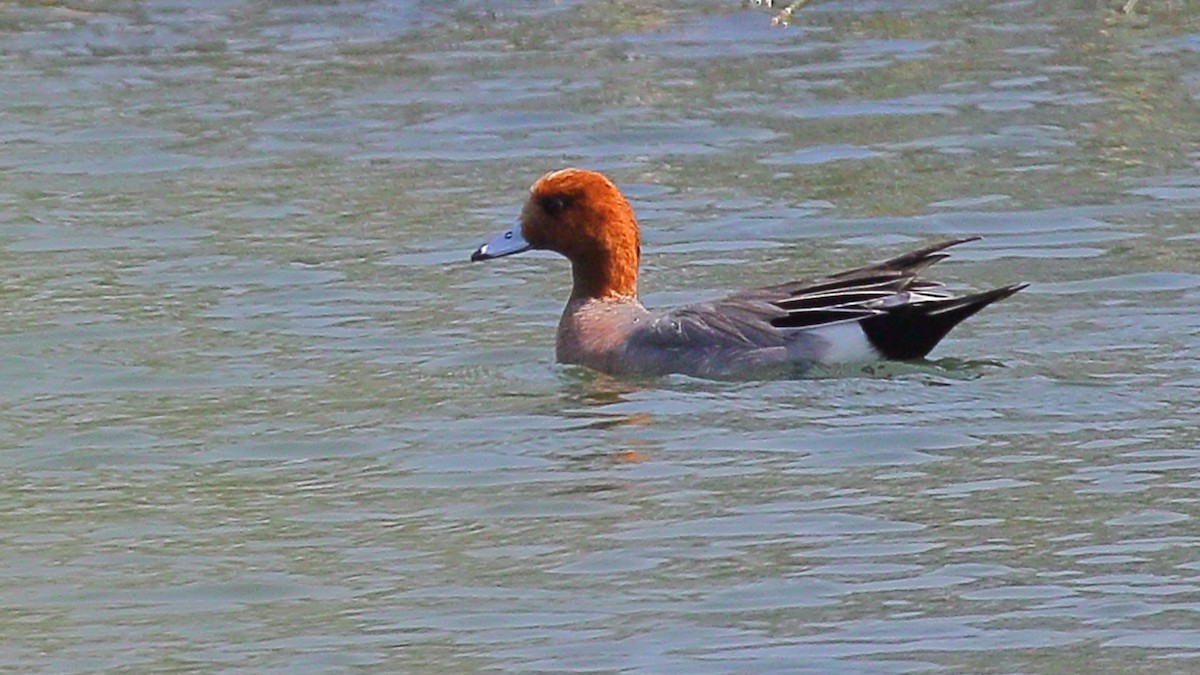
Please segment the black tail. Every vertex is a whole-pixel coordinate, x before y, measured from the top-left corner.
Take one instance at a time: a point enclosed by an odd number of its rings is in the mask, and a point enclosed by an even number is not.
[[[993,302],[1006,298],[1024,288],[1029,284],[1014,284],[989,291],[961,297],[921,301],[897,306],[881,314],[869,317],[861,321],[862,328],[872,345],[887,359],[908,360],[923,358],[958,324]],[[880,264],[912,264],[907,260],[898,259]],[[923,250],[924,258],[935,257],[929,255],[932,251]]]

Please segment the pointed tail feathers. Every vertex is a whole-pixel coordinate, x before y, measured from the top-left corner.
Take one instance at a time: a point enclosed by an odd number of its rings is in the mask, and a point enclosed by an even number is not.
[[[993,302],[1006,298],[1028,286],[1023,282],[963,297],[921,301],[897,306],[885,312],[862,320],[860,325],[873,346],[887,359],[910,360],[923,358],[958,324]],[[958,240],[933,246],[880,264],[880,266],[894,264],[908,266],[921,263],[943,248],[966,240]],[[908,256],[917,256],[909,261]]]

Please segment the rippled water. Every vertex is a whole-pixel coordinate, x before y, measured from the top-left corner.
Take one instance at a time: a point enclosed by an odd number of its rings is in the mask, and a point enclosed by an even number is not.
[[[680,672],[969,672],[1200,671],[1200,430],[1200,14],[1191,2],[1141,3],[1127,16],[1096,2],[818,2],[798,10],[787,28],[770,26],[774,11],[727,2],[94,2],[0,3],[0,496],[1,668],[16,671],[142,670]],[[570,279],[563,261],[541,254],[471,266],[469,251],[516,214],[529,182],[567,163],[608,171],[632,198],[644,224],[646,303],[658,306],[864,263],[946,235],[983,234],[940,269],[960,289],[1029,281],[1034,286],[966,323],[923,364],[850,369],[797,381],[718,383],[682,378],[625,382],[553,364],[553,331]]]

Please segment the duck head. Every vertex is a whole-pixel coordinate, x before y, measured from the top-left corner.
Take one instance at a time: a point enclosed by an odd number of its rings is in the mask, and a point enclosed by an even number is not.
[[[568,168],[546,174],[534,183],[520,217],[512,227],[499,234],[472,254],[471,261],[480,261],[514,254],[533,249],[554,251],[571,260],[574,280],[572,298],[635,298],[641,239],[636,218],[628,202],[613,182],[598,172]]]

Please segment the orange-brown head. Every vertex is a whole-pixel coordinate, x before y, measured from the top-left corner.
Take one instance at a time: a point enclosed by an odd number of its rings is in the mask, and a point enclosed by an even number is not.
[[[597,172],[568,168],[546,174],[534,183],[517,225],[477,250],[471,260],[483,260],[521,252],[530,248],[556,251],[572,261],[574,281],[572,298],[635,298],[640,249],[639,230],[633,210],[619,190],[607,177]]]

